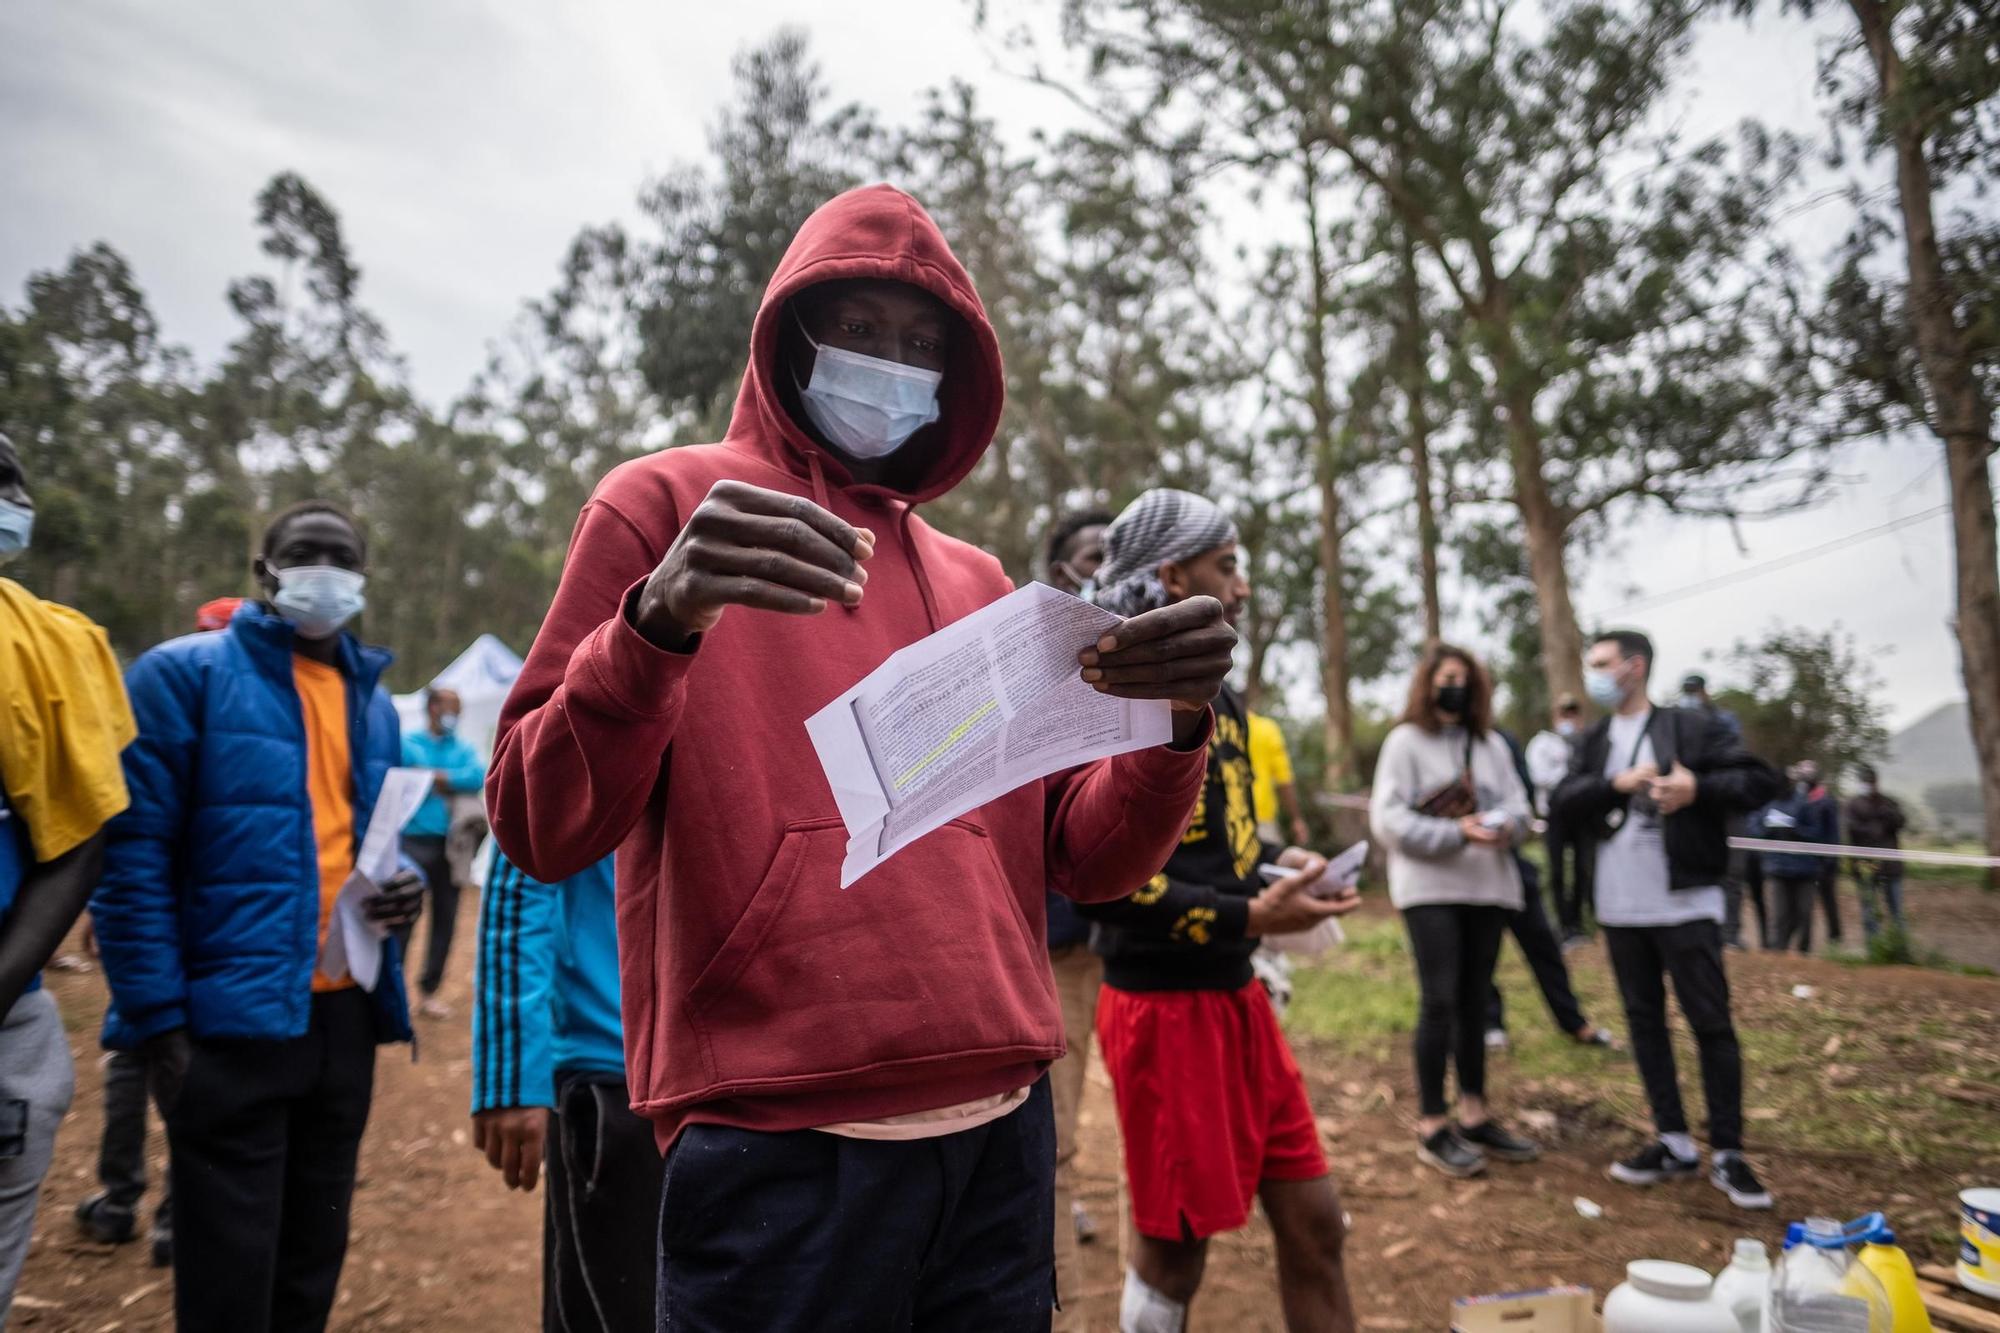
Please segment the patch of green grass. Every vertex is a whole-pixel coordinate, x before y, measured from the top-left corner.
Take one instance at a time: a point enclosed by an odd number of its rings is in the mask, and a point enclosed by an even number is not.
[[[2000,1077],[2000,1063],[1964,1055],[1963,1026],[1941,1008],[1880,1010],[1859,996],[1843,999],[1825,992],[1808,1004],[1767,996],[1753,1005],[1739,1000],[1736,1021],[1744,1058],[1749,1137],[1758,1150],[1883,1154],[1906,1161],[1981,1163],[2000,1159],[2000,1122],[1987,1110],[1941,1095],[1946,1077],[1962,1076],[1989,1082]],[[1404,1062],[1418,1007],[1414,967],[1400,923],[1392,918],[1351,923],[1347,947],[1293,976],[1294,997],[1284,1023],[1297,1039],[1322,1046],[1326,1058],[1394,1066]],[[1555,1028],[1518,948],[1504,944],[1498,980],[1506,1000],[1511,1049],[1492,1066],[1500,1097],[1513,1104],[1536,1091],[1595,1102],[1612,1117],[1637,1124],[1647,1119],[1643,1091],[1629,1055],[1580,1046]],[[1613,979],[1599,954],[1570,957],[1572,982],[1586,1017],[1623,1035],[1623,1017]],[[1692,1036],[1677,1013],[1672,1021],[1683,1094],[1695,1124],[1703,1121],[1698,1059]]]

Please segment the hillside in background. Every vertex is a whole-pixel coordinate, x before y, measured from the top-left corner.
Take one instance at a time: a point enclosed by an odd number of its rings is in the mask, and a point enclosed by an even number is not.
[[[1888,759],[1880,766],[1883,788],[1906,802],[1922,806],[1932,822],[1949,836],[1976,837],[1980,827],[1977,794],[1978,769],[1971,738],[1969,711],[1964,700],[1943,704],[1892,737]]]

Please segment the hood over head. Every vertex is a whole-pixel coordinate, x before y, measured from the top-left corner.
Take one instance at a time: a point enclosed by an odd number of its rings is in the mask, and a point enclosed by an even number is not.
[[[993,438],[1004,400],[1004,374],[997,341],[973,283],[930,216],[914,198],[890,185],[878,184],[844,192],[820,207],[801,225],[770,283],[753,325],[750,356],[727,436],[728,443],[758,451],[797,475],[819,471],[835,486],[892,495],[913,504],[947,493],[974,468]],[[961,327],[951,339],[939,394],[939,419],[917,431],[894,457],[922,461],[906,465],[900,485],[856,485],[841,458],[817,443],[791,416],[778,389],[786,370],[778,364],[781,332],[790,298],[817,284],[850,279],[890,280],[921,288],[938,298],[958,317]]]

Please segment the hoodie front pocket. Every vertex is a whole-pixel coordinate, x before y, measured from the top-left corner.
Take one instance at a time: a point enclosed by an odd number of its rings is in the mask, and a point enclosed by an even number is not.
[[[954,821],[907,848],[844,891],[837,884],[848,836],[837,818],[791,825],[744,913],[689,991],[688,1008],[715,1083],[738,1083],[809,1078],[893,1063],[991,1051],[1048,1048],[1060,1043],[1060,1026],[1046,964],[985,832],[966,821]]]

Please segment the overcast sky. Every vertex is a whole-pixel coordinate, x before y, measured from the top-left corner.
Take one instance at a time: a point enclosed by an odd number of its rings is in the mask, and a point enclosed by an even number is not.
[[[422,393],[440,404],[462,389],[523,300],[548,288],[565,245],[581,224],[628,216],[644,179],[703,152],[705,128],[730,91],[729,59],[785,22],[806,25],[837,98],[865,101],[893,123],[915,116],[923,90],[955,78],[971,82],[1010,138],[1070,119],[1061,99],[1009,76],[956,0],[872,0],[868,3],[675,5],[607,0],[536,5],[350,0],[273,5],[233,0],[178,6],[98,0],[0,5],[0,301],[19,304],[22,280],[91,240],[107,239],[130,258],[168,337],[212,357],[232,332],[222,292],[230,277],[257,268],[251,198],[274,172],[296,169],[340,209],[368,305],[382,317]],[[1703,664],[1724,684],[1729,647],[1775,623],[1846,626],[1878,659],[1898,726],[1961,693],[1952,636],[1948,520],[1937,515],[1702,595],[1642,606],[1620,615],[1654,632],[1667,673]],[[1741,527],[1644,515],[1626,523],[1610,551],[1575,568],[1581,619],[1591,625],[1644,598],[1670,594],[1938,507],[1946,495],[1936,447],[1914,442],[1852,450],[1838,494],[1812,512]],[[1818,130],[1813,33],[1790,22],[1709,31],[1676,113],[1692,131],[1714,130],[1748,114],[1805,132]],[[1795,225],[1816,245],[1839,233],[1838,205],[1802,216]]]

